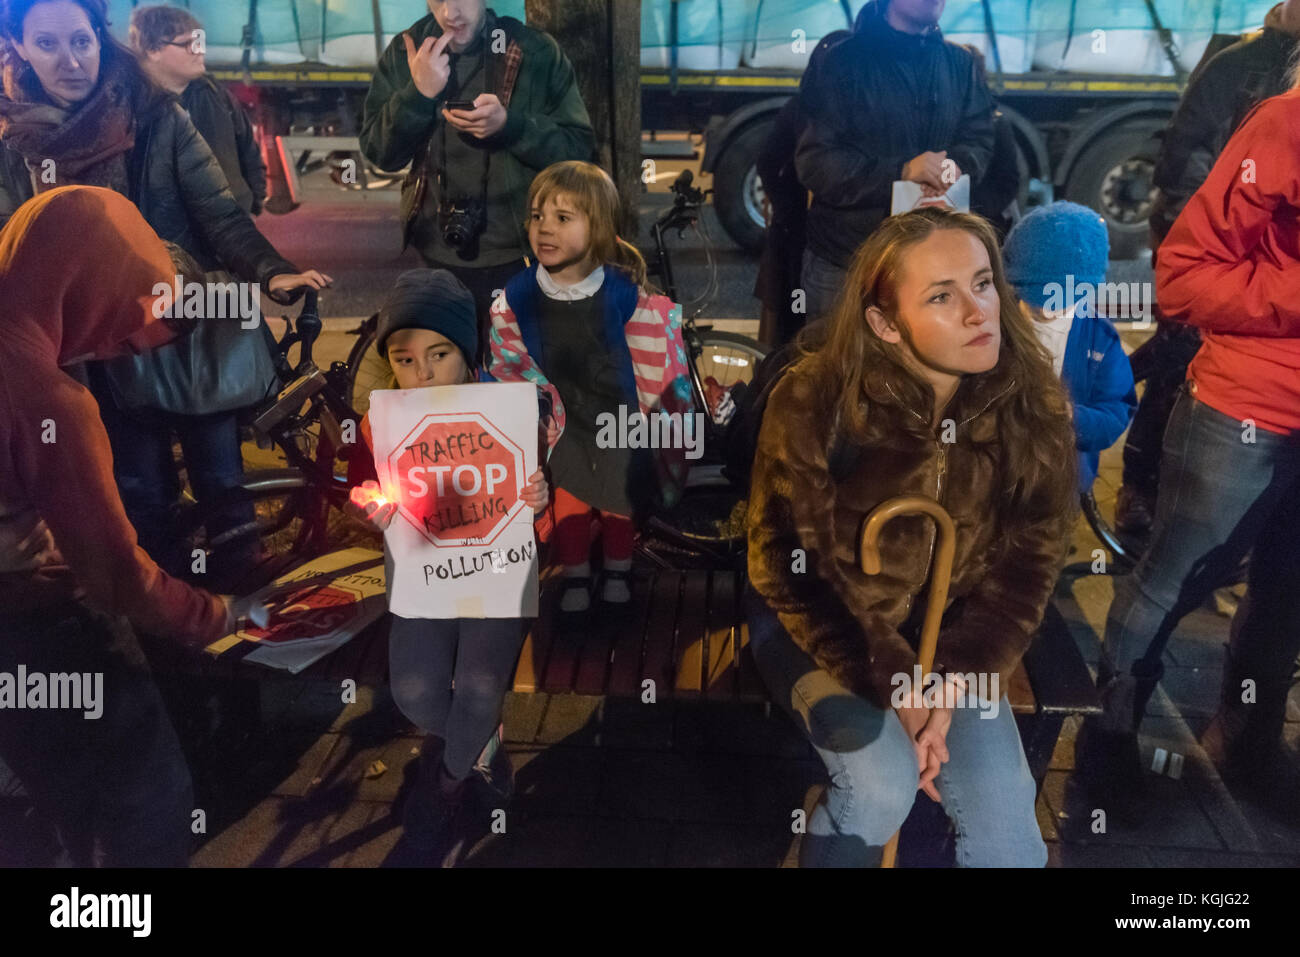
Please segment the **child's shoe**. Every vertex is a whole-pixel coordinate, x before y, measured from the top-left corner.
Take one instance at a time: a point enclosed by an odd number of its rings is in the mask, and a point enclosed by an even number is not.
[[[631,559],[614,559],[606,558],[603,567],[603,581],[602,598],[604,602],[615,604],[625,604],[630,601],[631,595],[629,581],[632,564]]]
[[[590,567],[587,562],[581,565],[565,567],[562,582],[563,590],[560,599],[560,611],[567,613],[579,613],[587,611],[590,607],[591,587]]]

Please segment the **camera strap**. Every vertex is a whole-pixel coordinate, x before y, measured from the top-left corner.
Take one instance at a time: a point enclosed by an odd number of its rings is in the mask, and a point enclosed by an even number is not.
[[[449,200],[446,187],[447,177],[447,124],[445,120],[440,124],[440,154],[436,178],[439,193],[438,198],[440,206]],[[490,85],[488,81],[487,64],[488,46],[486,33],[487,23],[486,17],[483,26],[483,34],[480,38],[481,50],[479,63],[476,69],[463,81],[457,81],[457,96],[465,84],[481,73],[484,77],[484,87],[486,92]],[[483,148],[483,165],[480,189],[480,199],[486,213],[491,151]]]

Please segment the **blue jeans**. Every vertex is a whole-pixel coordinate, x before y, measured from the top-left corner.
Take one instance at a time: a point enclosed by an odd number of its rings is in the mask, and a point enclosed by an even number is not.
[[[920,773],[912,743],[893,709],[881,709],[842,686],[795,644],[774,614],[751,588],[745,598],[755,662],[769,690],[812,743],[830,775],[829,785],[810,817],[800,851],[800,866],[878,866],[884,844],[901,828],[916,798]],[[1047,855],[1034,812],[1036,791],[1010,707],[1004,696],[994,719],[982,718],[979,710],[956,708],[946,741],[950,756],[936,780],[944,811],[955,824],[957,865],[964,867],[1044,867]]]
[[[100,398],[101,414],[113,451],[115,479],[128,517],[136,530],[141,546],[157,562],[174,575],[187,572],[191,556],[176,552],[178,544],[167,539],[171,511],[181,492],[173,454],[173,434],[179,437],[188,480],[196,500],[203,504],[241,481],[243,464],[237,416],[234,412],[197,416],[174,415],[148,410],[122,411]],[[251,503],[227,508],[211,522],[208,531],[212,535],[254,520],[255,514]]]
[[[1279,730],[1291,666],[1300,647],[1300,620],[1293,601],[1300,588],[1300,440],[1256,429],[1252,442],[1243,441],[1246,430],[1241,422],[1197,401],[1185,385],[1174,406],[1163,439],[1159,493],[1150,547],[1131,575],[1116,579],[1116,594],[1108,613],[1099,679],[1106,708],[1105,724],[1114,730],[1135,730],[1162,671],[1161,656],[1172,631],[1186,614],[1201,605],[1251,553],[1248,599],[1233,624],[1233,661],[1228,669],[1256,681],[1260,714],[1276,716]]]
[[[810,250],[805,250],[802,264],[801,283],[806,295],[806,305],[808,322],[827,316],[832,310],[844,286],[847,270],[819,257]]]

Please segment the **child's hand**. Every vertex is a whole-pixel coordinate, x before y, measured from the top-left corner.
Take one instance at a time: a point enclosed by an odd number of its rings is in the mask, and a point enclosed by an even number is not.
[[[371,524],[380,532],[384,532],[390,524],[397,508],[397,504],[386,500],[378,483],[374,481],[367,481],[351,490],[349,498],[349,512],[356,517]]]
[[[559,428],[554,416],[547,416],[540,423],[545,435],[546,445],[547,448],[553,448],[558,441],[560,434]]]
[[[549,488],[543,471],[540,469],[531,476],[529,484],[522,490],[521,497],[524,502],[536,512],[541,512],[546,508],[549,502]]]

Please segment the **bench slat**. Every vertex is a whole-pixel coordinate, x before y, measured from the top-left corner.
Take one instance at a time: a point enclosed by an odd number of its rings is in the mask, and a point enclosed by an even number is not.
[[[705,650],[707,605],[709,594],[709,572],[701,570],[687,571],[683,592],[681,612],[678,620],[676,643],[675,693],[684,696],[698,696],[702,691]]]
[[[557,576],[552,576],[540,585],[539,616],[529,625],[516,667],[512,688],[515,692],[530,693],[540,690],[541,677],[544,673],[553,638],[554,621],[558,611],[558,597],[560,590],[557,586]]]
[[[595,601],[587,616],[567,615],[557,610],[553,623],[553,638],[550,657],[543,674],[542,686],[545,691],[555,693],[565,693],[572,690],[580,653],[585,640],[589,640],[590,618],[601,613]]]
[[[633,599],[629,606],[627,615],[618,623],[616,640],[610,658],[608,693],[615,696],[632,697],[640,694],[641,681],[644,673],[642,667],[643,640],[648,624],[649,612],[660,573],[651,572],[635,576],[633,582]]]
[[[673,640],[683,578],[682,572],[665,570],[658,573],[655,583],[649,618],[645,632],[643,673],[637,684],[639,690],[640,680],[649,679],[654,681],[657,695],[667,695],[672,688]]]
[[[742,609],[737,609],[737,640],[739,670],[738,695],[742,700],[766,700],[767,695],[766,687],[754,664],[752,651],[749,647],[749,626]],[[742,574],[738,583],[738,594],[743,594],[747,577]]]
[[[733,698],[736,694],[737,672],[735,661],[736,574],[729,572],[715,572],[712,576],[708,618],[708,653],[704,683],[705,696],[723,699]]]
[[[579,658],[577,674],[574,683],[574,692],[586,695],[601,695],[605,693],[612,662],[621,641],[631,633],[635,633],[636,655],[639,660],[639,643],[651,592],[651,575],[632,573],[629,583],[632,594],[630,602],[621,609],[605,607],[596,616]]]

